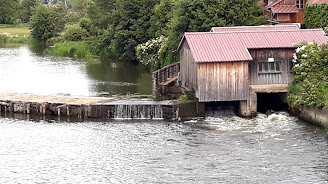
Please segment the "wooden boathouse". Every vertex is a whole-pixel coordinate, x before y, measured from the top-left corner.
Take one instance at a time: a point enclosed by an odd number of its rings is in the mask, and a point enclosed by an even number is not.
[[[199,102],[239,102],[239,115],[246,116],[250,116],[257,111],[257,93],[286,93],[288,84],[292,79],[293,55],[298,44],[305,42],[315,42],[319,44],[327,43],[328,40],[322,29],[299,29],[295,27],[290,29],[282,27],[267,28],[241,27],[231,28],[216,28],[214,32],[195,32],[185,33],[178,48],[180,56],[180,80],[181,85],[193,89]]]

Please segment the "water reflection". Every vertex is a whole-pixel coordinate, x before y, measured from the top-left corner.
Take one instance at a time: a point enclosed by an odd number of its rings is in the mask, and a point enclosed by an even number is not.
[[[148,67],[138,65],[133,63],[121,62],[112,62],[96,60],[89,60],[86,65],[86,70],[89,77],[97,81],[97,91],[102,92],[108,92],[111,94],[125,94],[135,92],[142,94],[151,94],[151,76]]]
[[[32,45],[28,46],[25,45],[17,47],[0,47],[0,92],[24,93],[45,94],[63,93],[67,94],[83,96],[98,96],[104,94],[112,95],[121,94],[132,94],[136,93],[145,94],[151,94],[151,74],[149,68],[131,63],[125,62],[119,62],[101,61],[96,59],[90,60],[85,60],[59,57],[45,56],[43,53],[44,46],[40,45]]]

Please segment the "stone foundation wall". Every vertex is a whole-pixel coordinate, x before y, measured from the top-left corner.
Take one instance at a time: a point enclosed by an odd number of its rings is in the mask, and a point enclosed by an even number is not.
[[[293,113],[300,118],[310,122],[321,126],[326,128],[328,131],[328,107],[324,107],[323,109],[309,108],[304,108],[300,110],[295,107],[294,107],[291,105],[290,105],[292,112]]]

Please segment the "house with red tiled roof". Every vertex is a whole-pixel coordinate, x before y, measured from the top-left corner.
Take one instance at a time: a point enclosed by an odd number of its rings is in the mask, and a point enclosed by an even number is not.
[[[266,3],[264,3],[266,11],[267,11],[270,17],[271,18],[267,21],[274,24],[281,23],[299,23],[304,24],[304,12],[307,1],[308,0],[275,0],[273,1],[267,1],[267,5]]]
[[[253,112],[257,112],[258,97],[264,94],[278,94],[274,99],[286,98],[287,88],[288,84],[292,79],[291,70],[293,66],[293,55],[298,44],[305,42],[315,42],[319,44],[323,44],[328,42],[328,40],[322,29],[300,29],[296,27],[272,26],[255,26],[253,27],[239,27],[213,28],[211,32],[195,32],[185,33],[179,45],[178,50],[180,57],[180,71],[179,80],[182,86],[194,90],[196,97],[200,103],[217,102],[233,102],[238,103],[240,115],[246,116],[250,116]],[[281,98],[281,94],[286,96]]]

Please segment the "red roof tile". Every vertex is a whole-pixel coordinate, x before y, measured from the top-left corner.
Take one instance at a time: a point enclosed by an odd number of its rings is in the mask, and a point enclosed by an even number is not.
[[[328,4],[328,0],[311,0],[306,4]]]
[[[294,48],[294,44],[298,44],[304,42],[315,42],[319,44],[327,43],[328,40],[322,29],[300,29],[298,30],[265,31],[251,31],[229,32],[212,32],[190,33],[185,33],[183,40],[185,39],[189,45],[193,56],[196,62],[215,62],[248,61],[252,59],[247,49],[258,48]]]
[[[263,31],[268,30],[266,31],[275,30],[295,30],[299,29],[299,26],[297,24],[293,24],[283,25],[280,24],[276,25],[271,25],[253,26],[244,26],[226,27],[214,27],[210,30],[213,32],[227,32],[244,31]]]
[[[280,6],[276,6],[272,7],[271,11],[274,13],[295,13],[299,12],[297,7],[293,5],[278,5]]]
[[[274,1],[269,4],[264,7],[266,8],[270,8],[278,4],[284,0],[276,0]]]

